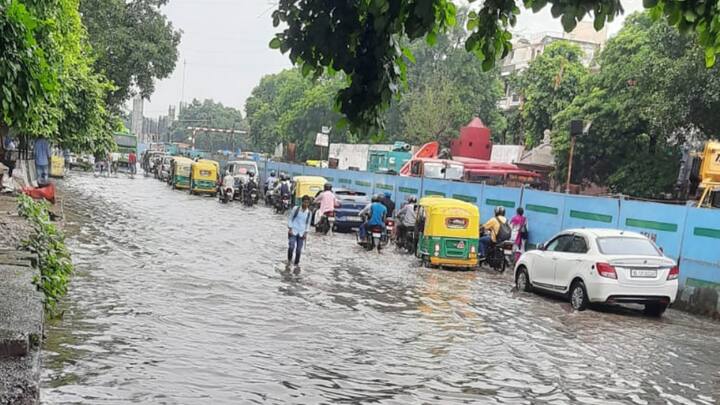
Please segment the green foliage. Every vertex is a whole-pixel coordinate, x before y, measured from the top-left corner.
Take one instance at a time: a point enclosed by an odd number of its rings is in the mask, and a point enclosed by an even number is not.
[[[381,115],[406,80],[407,62],[413,58],[401,44],[406,37],[412,40],[424,37],[429,44],[434,44],[439,36],[456,23],[456,8],[450,0],[391,0],[353,1],[316,0],[312,1],[280,0],[273,16],[273,25],[286,27],[270,41],[270,47],[289,54],[291,61],[300,67],[303,73],[319,77],[323,72],[342,71],[349,77],[348,84],[336,94],[340,109],[354,129],[366,132],[381,126]],[[470,33],[464,41],[464,48],[476,56],[485,70],[490,70],[496,60],[506,56],[512,49],[510,28],[514,26],[520,10],[520,2],[516,0],[484,0],[478,9],[467,12],[466,26]],[[720,51],[720,10],[716,3],[703,0],[644,0],[644,6],[651,9],[656,19],[664,14],[671,25],[683,32],[695,31],[707,66],[713,66]],[[564,29],[569,32],[585,17],[592,15],[595,29],[601,29],[623,11],[620,0],[522,0],[522,7],[537,12],[549,5],[552,16],[560,19]]]
[[[185,128],[190,127],[202,127],[222,129],[247,130],[247,126],[242,116],[241,111],[210,99],[202,101],[195,99],[181,109],[177,121],[170,127],[171,141],[178,142],[188,142],[188,138],[192,135],[192,131]],[[246,135],[214,132],[196,132],[196,149],[212,151],[241,148],[245,149],[248,143]]]
[[[345,130],[336,126],[340,116],[334,109],[333,96],[342,85],[343,81],[340,75],[312,80],[303,76],[298,68],[263,77],[246,102],[245,107],[253,145],[256,149],[270,152],[279,143],[295,143],[297,147],[297,158],[302,159],[319,158],[318,148],[314,146],[315,134],[320,131],[322,126],[334,127],[331,136],[333,142],[341,142],[349,137]]]
[[[580,91],[584,81],[589,73],[582,63],[583,52],[578,46],[562,41],[556,41],[545,47],[544,52],[529,64],[528,69],[519,74],[515,83],[516,89],[524,100],[522,111],[522,116],[525,133],[525,144],[530,147],[537,145],[542,140],[545,129],[552,129],[552,120],[555,115],[566,108]]]
[[[418,40],[402,46],[403,54],[411,63],[406,66],[408,96],[393,98],[382,120],[386,124],[384,131],[370,132],[352,131],[341,126],[342,117],[335,109],[334,96],[338,90],[347,85],[348,77],[343,74],[326,75],[314,80],[304,77],[300,69],[290,70],[263,78],[246,102],[246,111],[254,145],[261,150],[271,151],[278,142],[298,144],[298,158],[318,157],[318,149],[313,145],[316,134],[321,126],[335,126],[331,135],[332,142],[387,142],[401,140],[418,144],[439,138],[443,142],[457,136],[460,128],[477,115],[499,134],[504,128],[505,120],[497,111],[497,101],[502,95],[502,87],[497,69],[485,72],[475,58],[464,50],[463,43],[468,34],[461,23],[451,31],[434,36],[435,46],[429,46],[425,40]]]
[[[21,195],[18,199],[18,213],[29,221],[33,228],[33,232],[29,239],[23,242],[23,247],[37,254],[39,259],[40,276],[33,280],[37,287],[45,296],[45,307],[51,314],[55,311],[57,302],[66,294],[70,276],[73,271],[73,267],[70,255],[65,245],[64,236],[51,221],[47,203],[43,201],[37,202],[25,195]]]
[[[23,136],[50,138],[63,147],[78,150],[106,150],[114,146],[109,129],[114,124],[113,118],[106,111],[104,101],[106,92],[112,88],[105,78],[92,70],[92,60],[85,30],[80,19],[78,0],[40,0],[32,2],[22,2],[18,0],[0,0],[0,17],[1,47],[3,54],[0,60],[0,81],[3,95],[0,107],[0,126],[9,126]]]
[[[712,138],[720,130],[720,72],[718,68],[706,69],[703,50],[692,35],[681,35],[663,19],[653,21],[646,13],[630,16],[622,30],[610,40],[599,59],[600,71],[588,79],[582,91],[567,108],[555,117],[553,136],[559,180],[564,180],[567,165],[568,129],[570,119],[581,119],[593,122],[589,136],[578,138],[573,169],[573,181],[589,180],[601,185],[607,185],[614,191],[637,196],[651,197],[671,191],[678,172],[680,148],[689,134]]]
[[[181,38],[181,32],[174,29],[172,25],[160,11],[160,7],[166,4],[168,0],[81,0],[80,5],[83,21],[89,33],[90,42],[96,54],[95,69],[105,75],[116,87],[107,94],[106,102],[115,113],[133,94],[134,89],[138,89],[141,96],[147,98],[154,92],[155,80],[168,77],[174,70],[178,55],[177,47]]]

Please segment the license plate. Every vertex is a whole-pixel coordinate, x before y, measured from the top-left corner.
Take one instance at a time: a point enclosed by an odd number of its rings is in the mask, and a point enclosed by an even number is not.
[[[359,222],[363,220],[358,216],[349,216],[345,218],[348,221]]]
[[[632,269],[631,272],[631,277],[640,278],[656,278],[657,276],[657,271],[655,270],[650,270]]]
[[[335,218],[333,217],[328,217],[328,221],[331,222],[335,222]]]
[[[382,237],[381,236],[381,233],[373,233],[372,236],[378,238]]]
[[[200,175],[206,177],[210,175],[210,171],[204,170],[200,170]]]

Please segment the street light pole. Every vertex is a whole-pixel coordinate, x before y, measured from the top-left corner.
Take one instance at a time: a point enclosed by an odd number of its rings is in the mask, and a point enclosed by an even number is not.
[[[568,168],[565,193],[570,193],[570,188],[572,171],[574,151],[576,140],[576,136],[572,135],[571,139],[568,162]]]

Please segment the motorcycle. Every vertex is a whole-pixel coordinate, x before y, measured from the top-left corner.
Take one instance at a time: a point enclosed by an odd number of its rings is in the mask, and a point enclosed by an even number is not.
[[[243,194],[243,202],[245,206],[249,206],[250,207],[254,205],[258,198],[257,189],[258,188],[252,187],[250,188],[245,190]]]
[[[290,196],[286,194],[285,194],[275,200],[275,213],[278,214],[284,214],[290,207]]]
[[[219,200],[223,203],[227,203],[233,199],[234,199],[234,191],[233,187],[220,185],[219,190],[219,194],[218,192]]]
[[[416,249],[415,230],[412,228],[408,228],[403,235],[398,235],[395,241],[397,248],[406,250],[409,254],[414,254]]]
[[[335,211],[330,211],[323,214],[320,218],[318,222],[315,226],[318,233],[327,234],[330,230],[334,228],[335,218]]]
[[[385,220],[386,228],[389,239],[394,240],[395,238],[395,220],[391,218],[389,218]]]
[[[361,239],[359,231],[356,234],[357,240],[360,245],[364,247],[366,251],[371,251],[376,248],[380,252],[382,248],[388,244],[389,239],[387,229],[387,225],[389,220],[386,220],[386,228],[385,232],[381,226],[369,226],[366,235],[365,239]]]
[[[510,240],[490,245],[489,247],[485,258],[481,260],[480,264],[485,263],[491,268],[497,272],[501,273],[505,271],[508,265],[512,267],[511,259],[513,255],[512,250],[513,244]]]

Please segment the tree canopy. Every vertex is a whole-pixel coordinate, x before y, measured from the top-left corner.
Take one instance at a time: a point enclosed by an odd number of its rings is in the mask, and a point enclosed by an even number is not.
[[[563,41],[557,41],[546,46],[542,54],[530,63],[526,70],[517,75],[516,79],[511,81],[513,86],[523,99],[522,116],[525,134],[525,144],[529,147],[539,144],[546,129],[552,129],[552,119],[558,113],[564,110],[581,90],[581,86],[588,75],[588,69],[584,67],[582,62],[583,52],[579,46]]]
[[[382,111],[390,105],[392,97],[398,93],[407,77],[407,62],[414,58],[408,48],[402,45],[404,37],[413,40],[424,38],[430,44],[456,23],[456,7],[451,0],[429,0],[425,1],[403,0],[344,1],[322,0],[280,0],[272,16],[274,25],[286,27],[269,42],[271,47],[288,53],[291,61],[301,67],[302,74],[319,77],[324,72],[342,71],[348,76],[348,83],[336,93],[339,109],[354,128],[365,131],[382,126]],[[465,49],[475,55],[486,70],[491,69],[495,61],[507,55],[512,48],[510,28],[514,26],[521,6],[536,12],[549,5],[553,17],[560,18],[563,28],[569,32],[584,18],[591,14],[596,29],[600,29],[623,11],[620,0],[523,0],[522,4],[516,0],[485,0],[477,10],[469,11],[465,25],[470,32],[464,42]],[[720,10],[713,3],[702,0],[644,0],[644,7],[652,9],[655,18],[665,15],[670,25],[684,32],[695,31],[707,66],[712,66],[720,49]]]
[[[110,107],[117,109],[134,94],[135,88],[143,98],[149,98],[155,88],[155,80],[168,77],[174,70],[178,55],[178,47],[181,37],[181,32],[174,29],[172,24],[158,9],[169,0],[81,0],[80,4],[83,21],[89,33],[89,38],[96,55],[95,66],[96,70],[104,74],[116,86],[107,94],[107,102]]]
[[[608,186],[614,191],[639,196],[655,196],[672,191],[678,171],[680,148],[689,137],[704,139],[717,134],[720,129],[720,70],[716,67],[706,69],[704,49],[697,42],[697,35],[681,35],[664,19],[654,20],[646,13],[629,16],[621,31],[609,41],[599,58],[599,72],[589,77],[582,89],[569,106],[554,117],[553,144],[555,148],[559,174],[567,168],[568,128],[570,119],[581,119],[593,122],[588,136],[578,138],[573,173],[575,182],[586,180]]]
[[[0,106],[0,127],[11,128],[23,138],[41,136],[48,137],[64,147],[79,150],[107,149],[113,147],[112,128],[116,123],[105,109],[104,98],[111,86],[103,76],[96,73],[92,67],[93,60],[89,50],[86,31],[81,23],[77,0],[50,0],[30,2],[15,0],[0,0],[0,40],[3,56],[0,60],[0,85],[2,89],[2,102]]]

